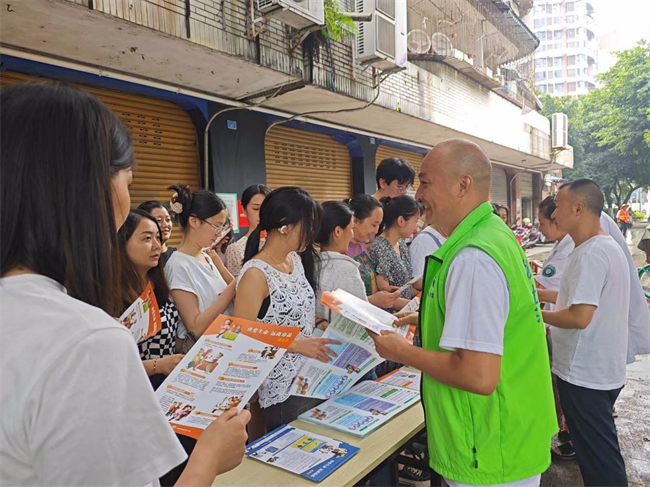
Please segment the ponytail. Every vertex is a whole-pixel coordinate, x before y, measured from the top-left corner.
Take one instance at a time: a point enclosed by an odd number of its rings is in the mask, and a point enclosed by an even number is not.
[[[259,225],[252,233],[248,238],[245,249],[244,256],[242,264],[244,264],[253,258],[259,251],[260,244],[261,240],[261,234],[262,230]]]
[[[407,220],[417,214],[421,214],[421,205],[413,198],[406,195],[393,198],[389,197],[382,198],[381,201],[384,207],[384,215],[379,234],[383,233],[386,229],[391,228],[396,222],[400,216]]]
[[[170,208],[173,214],[173,218],[181,227],[185,231],[187,231],[190,216],[194,216],[202,220],[206,220],[218,214],[227,209],[225,203],[215,194],[207,190],[200,190],[192,191],[189,186],[173,185],[168,187],[168,189],[175,191],[170,203]],[[231,215],[231,218],[236,216]]]

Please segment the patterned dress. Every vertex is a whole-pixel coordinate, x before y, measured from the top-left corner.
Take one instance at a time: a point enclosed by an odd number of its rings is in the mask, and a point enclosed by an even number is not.
[[[269,293],[269,306],[264,316],[257,320],[261,322],[279,325],[298,327],[302,329],[296,339],[311,337],[315,323],[315,294],[306,278],[301,260],[295,253],[290,253],[295,268],[290,275],[279,271],[262,260],[252,259],[243,266],[237,281],[237,288],[241,279],[248,269],[253,268],[260,269],[266,277]],[[298,373],[308,358],[296,353],[285,353],[258,390],[260,406],[266,408],[285,401],[290,395],[290,388]]]
[[[161,322],[161,329],[157,334],[138,344],[138,347],[142,361],[147,360],[161,358],[175,354],[176,334],[180,319],[179,313],[173,301],[170,299],[160,308]]]
[[[368,252],[375,265],[376,273],[385,277],[390,285],[401,287],[411,280],[413,273],[408,248],[404,240],[400,239],[398,243],[399,247],[400,255],[398,255],[393,246],[388,240],[380,236],[375,239]],[[412,288],[410,287],[401,293],[401,297],[407,299],[412,299]]]

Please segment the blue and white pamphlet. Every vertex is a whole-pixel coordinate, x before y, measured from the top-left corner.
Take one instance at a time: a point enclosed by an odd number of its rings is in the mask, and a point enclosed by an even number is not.
[[[313,481],[320,482],[346,462],[359,451],[359,448],[331,438],[319,435],[287,425],[282,425],[249,445],[246,452],[246,456],[283,469]]]

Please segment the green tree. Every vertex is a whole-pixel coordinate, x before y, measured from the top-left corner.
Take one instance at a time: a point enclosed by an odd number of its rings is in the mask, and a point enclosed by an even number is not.
[[[574,149],[574,170],[565,172],[568,178],[587,177],[596,181],[602,188],[610,209],[628,202],[632,192],[641,187],[650,185],[650,45],[642,39],[636,47],[617,53],[617,63],[607,72],[598,77],[602,86],[579,98],[567,97],[554,98],[547,95],[542,98],[543,108],[542,113],[549,117],[553,113],[561,112],[567,114],[569,121],[569,143]]]

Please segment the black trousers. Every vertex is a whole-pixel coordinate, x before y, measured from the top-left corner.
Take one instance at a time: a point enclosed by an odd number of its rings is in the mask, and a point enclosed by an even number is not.
[[[605,486],[619,487],[628,485],[624,462],[620,450],[616,428],[612,412],[614,404],[622,388],[608,391],[590,389],[574,385],[557,378],[557,383],[562,406],[569,428],[583,480],[586,487]]]

